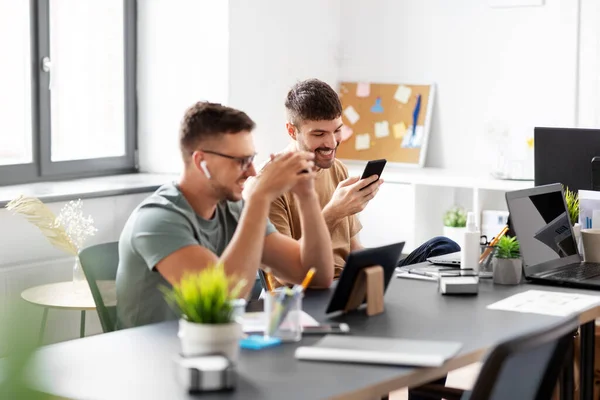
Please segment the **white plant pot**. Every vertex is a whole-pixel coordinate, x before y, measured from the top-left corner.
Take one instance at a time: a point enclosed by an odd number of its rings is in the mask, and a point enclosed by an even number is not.
[[[516,285],[520,283],[522,278],[522,259],[499,259],[494,257],[492,262],[493,268],[493,280],[495,284]]]
[[[452,227],[444,226],[443,231],[443,236],[454,241],[455,242],[462,248],[463,247],[464,235],[466,231],[466,227]]]
[[[222,353],[233,362],[237,362],[239,354],[239,341],[242,337],[243,333],[241,324],[236,322],[227,324],[204,324],[192,323],[180,318],[178,336],[181,342],[183,356],[192,356],[218,353]]]

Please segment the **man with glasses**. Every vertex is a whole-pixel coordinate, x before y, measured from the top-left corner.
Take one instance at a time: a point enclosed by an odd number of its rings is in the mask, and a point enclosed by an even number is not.
[[[268,266],[274,275],[287,282],[300,283],[311,266],[318,268],[313,280],[315,286],[328,287],[333,280],[333,262],[331,242],[314,187],[314,153],[300,151],[293,151],[273,157],[243,202],[242,195],[245,181],[256,173],[253,163],[255,151],[251,132],[256,124],[244,113],[222,105],[200,102],[188,109],[181,125],[180,146],[184,163],[184,170],[178,182],[164,185],[135,209],[126,224],[119,242],[119,265],[117,275],[117,316],[119,328],[131,327],[178,318],[162,297],[159,286],[177,283],[184,274],[198,271],[212,264],[222,262],[227,273],[247,282],[243,295],[250,293],[260,264]],[[278,233],[268,219],[269,206],[278,196],[292,192],[298,204],[301,223],[306,233],[305,239],[298,241]]]

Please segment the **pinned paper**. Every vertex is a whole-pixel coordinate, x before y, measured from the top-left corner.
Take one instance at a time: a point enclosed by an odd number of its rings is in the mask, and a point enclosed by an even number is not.
[[[379,138],[389,136],[389,125],[388,121],[383,121],[379,122],[375,122],[375,136]]]
[[[375,103],[371,108],[371,112],[374,113],[383,113],[384,111],[382,104],[382,102],[381,97],[377,97],[375,101]]]
[[[406,104],[410,98],[410,97],[412,93],[412,89],[411,88],[404,85],[399,85],[399,86],[395,93],[394,98],[395,99],[401,103]]]
[[[368,97],[370,94],[370,83],[361,82],[357,84],[356,95],[358,97]]]
[[[407,129],[406,125],[404,122],[400,122],[400,123],[395,124],[392,126],[393,134],[396,139],[404,139],[402,138],[406,135]]]
[[[423,136],[423,130],[424,132],[423,126],[417,125],[416,131],[413,135],[413,128],[411,124],[408,128],[401,145],[404,148],[419,148],[422,146]]]
[[[344,114],[351,124],[355,124],[360,118],[360,116],[353,107],[354,106],[349,106],[344,110]]]
[[[355,149],[358,150],[368,150],[370,147],[370,135],[367,133],[363,134],[360,134],[356,136],[355,143]]]
[[[353,130],[349,127],[345,125],[341,127],[341,140],[342,142],[348,140],[353,134]]]

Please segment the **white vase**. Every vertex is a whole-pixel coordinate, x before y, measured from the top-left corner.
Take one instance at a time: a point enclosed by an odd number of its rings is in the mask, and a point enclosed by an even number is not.
[[[443,231],[443,236],[454,241],[455,242],[462,248],[464,243],[464,235],[466,231],[466,227],[452,227],[444,226]]]
[[[80,293],[85,292],[89,288],[87,283],[86,278],[81,265],[79,257],[75,257],[73,269],[73,288],[76,293]]]
[[[181,342],[183,356],[191,356],[220,353],[225,355],[232,362],[237,362],[239,354],[239,340],[243,336],[242,325],[236,322],[225,324],[202,324],[190,322],[184,319],[180,319],[178,336]]]

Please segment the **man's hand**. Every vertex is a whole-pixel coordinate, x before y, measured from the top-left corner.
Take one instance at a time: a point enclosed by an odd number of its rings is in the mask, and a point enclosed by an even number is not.
[[[257,195],[264,196],[271,202],[281,195],[297,187],[302,194],[311,187],[314,189],[313,183],[315,175],[313,171],[314,165],[314,153],[297,151],[299,152],[291,152],[271,157],[271,161],[266,165],[257,178],[250,196]]]
[[[332,220],[339,220],[345,217],[353,215],[362,211],[371,199],[375,197],[383,180],[378,180],[378,176],[375,175],[360,181],[358,177],[351,177],[339,183],[330,201],[322,210],[329,227]]]

